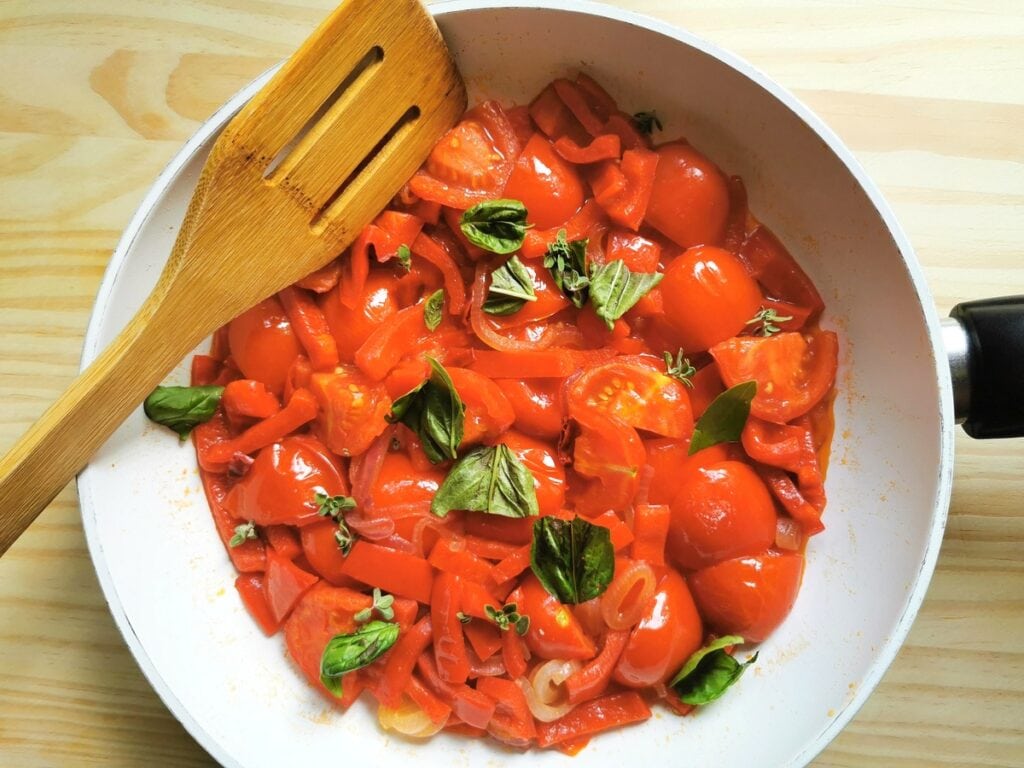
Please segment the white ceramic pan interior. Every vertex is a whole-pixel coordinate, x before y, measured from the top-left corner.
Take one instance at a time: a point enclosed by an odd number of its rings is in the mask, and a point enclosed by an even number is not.
[[[528,99],[553,77],[584,69],[607,87],[628,112],[656,108],[667,130],[659,138],[686,137],[728,172],[743,175],[754,213],[776,231],[811,275],[827,302],[825,324],[838,330],[842,343],[833,461],[828,478],[827,531],[810,543],[803,588],[791,617],[761,648],[760,661],[724,699],[682,720],[662,710],[648,723],[603,736],[573,760],[580,767],[654,764],[671,755],[673,764],[700,766],[799,766],[811,760],[855,713],[891,662],[920,604],[937,555],[947,508],[953,423],[946,362],[938,345],[938,322],[913,253],[887,205],[841,142],[796,100],[747,64],[686,32],[625,12],[582,2],[458,2],[433,7],[474,98],[495,97],[506,103]],[[566,764],[567,758],[555,752],[515,753],[487,743],[442,735],[423,745],[388,737],[378,729],[374,711],[362,702],[343,717],[315,692],[286,657],[282,637],[264,638],[245,611],[232,586],[235,574],[215,532],[201,489],[192,447],[145,421],[140,408],[117,432],[78,479],[84,526],[102,588],[130,648],[155,689],[194,737],[219,761],[230,766],[325,765],[338,760],[372,766],[427,765]],[[219,111],[179,153],[146,197],[113,256],[87,333],[83,365],[114,337],[152,288],[170,249],[206,153],[218,131],[261,83],[261,78]],[[185,361],[170,380],[186,384]]]

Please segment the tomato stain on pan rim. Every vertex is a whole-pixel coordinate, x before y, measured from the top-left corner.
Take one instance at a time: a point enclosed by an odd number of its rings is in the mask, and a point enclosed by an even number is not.
[[[934,304],[909,241],[878,189],[839,138],[812,112],[794,96],[744,60],[689,33],[661,21],[600,4],[578,0],[511,2],[499,0],[451,0],[430,6],[443,27],[445,16],[467,11],[537,9],[601,17],[669,38],[718,60],[758,86],[808,126],[842,164],[868,198],[900,254],[918,300],[918,306],[928,338],[939,396],[939,468],[929,536],[913,587],[905,602],[903,613],[879,649],[857,689],[826,727],[787,764],[802,767],[823,750],[860,709],[896,656],[923,601],[937,559],[948,512],[953,464],[953,415],[951,383]],[[276,66],[245,87],[206,121],[174,157],[145,196],[121,238],[105,272],[85,336],[81,363],[83,368],[99,353],[103,320],[109,309],[115,285],[139,234],[190,161],[276,71]],[[97,507],[90,465],[77,479],[86,542],[110,610],[135,659],[158,695],[194,738],[220,763],[233,766],[241,764],[198,722],[166,682],[135,631],[114,582],[97,528]]]

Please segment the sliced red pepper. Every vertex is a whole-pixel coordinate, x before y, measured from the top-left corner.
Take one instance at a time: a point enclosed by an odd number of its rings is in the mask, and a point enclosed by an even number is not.
[[[431,620],[428,615],[399,635],[398,639],[387,654],[380,679],[376,687],[375,694],[379,701],[387,706],[397,707],[412,677],[413,670],[419,657],[430,645],[433,635]]]
[[[487,728],[488,732],[494,737],[510,746],[527,747],[537,734],[537,728],[522,690],[513,680],[496,677],[483,677],[477,681],[477,690],[492,698],[496,703],[496,710]],[[504,634],[516,634],[513,632]]]
[[[514,679],[522,677],[527,673],[527,650],[525,642],[515,629],[511,629],[502,632],[502,658],[507,674]]]
[[[267,541],[279,555],[289,560],[293,560],[302,554],[302,548],[296,531],[291,525],[269,525],[263,528],[262,531]]]
[[[314,299],[307,293],[291,285],[279,292],[278,296],[291,323],[292,328],[303,347],[314,370],[321,371],[331,370],[339,364],[339,355],[336,341],[331,333],[327,320]]]
[[[603,131],[617,135],[620,139],[623,149],[640,149],[649,148],[650,142],[648,138],[637,130],[634,120],[628,115],[620,112],[610,116],[603,126]]]
[[[436,724],[445,722],[452,712],[452,708],[430,690],[413,674],[410,679],[405,691],[406,695],[423,711],[432,722]]]
[[[480,619],[489,620],[485,606],[500,607],[501,601],[484,585],[471,581],[465,581],[463,585],[462,612],[469,616]]]
[[[424,305],[421,303],[401,310],[375,329],[355,353],[355,363],[369,376],[375,380],[382,380],[405,354],[415,347],[419,339],[426,331],[424,316]]]
[[[501,633],[497,626],[485,620],[470,620],[463,627],[463,632],[474,652],[481,661],[485,661],[502,649]]]
[[[530,116],[543,133],[553,141],[565,136],[569,138],[578,144],[585,144],[590,138],[587,132],[560,98],[553,85],[548,85],[534,100],[529,106],[529,112]]]
[[[606,119],[612,115],[618,113],[619,109],[615,99],[596,81],[584,72],[580,72],[577,76],[575,82],[586,98],[593,112],[600,117]]]
[[[385,210],[379,214],[374,223],[391,236],[391,242],[394,246],[394,250],[377,249],[376,256],[378,262],[385,262],[395,257],[399,246],[404,245],[411,248],[413,243],[419,236],[424,224],[423,219],[411,213],[406,213],[390,210]]]
[[[471,514],[466,516],[464,523],[465,533],[517,545],[525,544],[532,541],[532,529],[533,521],[527,518],[508,518],[495,515],[482,514],[484,515]]]
[[[341,271],[341,263],[339,259],[334,259],[326,265],[308,275],[295,283],[296,287],[314,292],[318,294],[326,293],[333,289],[340,279]]]
[[[824,525],[821,519],[821,512],[812,505],[803,495],[792,480],[783,470],[762,465],[758,467],[758,472],[774,495],[780,502],[790,516],[800,524],[806,536],[812,536],[824,530]]]
[[[267,600],[272,616],[279,623],[286,618],[303,594],[319,581],[318,577],[300,568],[291,561],[271,549],[267,553],[267,565],[264,584]]]
[[[581,146],[565,135],[554,142],[554,150],[566,160],[575,164],[586,164],[606,160],[618,159],[621,152],[621,141],[618,135],[612,134],[605,134],[595,137],[587,146]]]
[[[601,651],[597,656],[574,673],[565,682],[569,702],[574,704],[594,698],[604,693],[612,678],[613,671],[629,640],[630,630],[609,630],[606,634]]]
[[[549,245],[555,242],[560,231],[565,230],[566,239],[570,241],[585,238],[595,238],[607,225],[607,218],[602,208],[596,200],[587,200],[581,209],[563,225],[555,228],[544,230],[531,229],[527,231],[520,252],[524,258],[538,258],[544,255]]]
[[[461,611],[462,597],[462,581],[458,575],[441,572],[434,579],[430,605],[431,621],[433,628],[433,646],[436,664],[440,675],[448,683],[465,683],[469,673],[469,661],[466,649],[462,625],[458,615]]]
[[[558,78],[552,82],[555,92],[574,116],[589,134],[595,137],[603,133],[605,120],[595,110],[587,94],[575,83],[563,78]]]
[[[549,723],[540,723],[537,728],[537,742],[539,746],[546,747],[568,741],[590,736],[609,729],[646,720],[651,716],[650,708],[638,693],[632,691],[607,695],[581,704],[559,719]]]
[[[465,307],[466,301],[466,289],[460,270],[451,253],[447,250],[436,240],[425,233],[421,233],[411,246],[412,252],[438,268],[444,278],[445,296],[445,304],[449,313],[453,315],[461,315]]]
[[[285,437],[316,417],[318,410],[317,400],[312,393],[305,389],[297,389],[285,407],[275,414],[257,423],[237,437],[229,440],[211,445],[208,451],[208,460],[212,462],[228,462],[237,453],[250,454]]]
[[[621,171],[626,181],[625,189],[615,194],[600,196],[595,188],[595,195],[610,219],[634,231],[639,228],[645,216],[653,188],[655,175],[659,158],[657,154],[644,148],[624,150],[620,166]]]
[[[600,525],[609,529],[613,549],[618,553],[634,542],[634,536],[632,531],[629,527],[618,515],[614,510],[607,510],[602,514],[590,521],[596,525]]]
[[[490,575],[496,584],[500,584],[513,579],[529,567],[531,562],[531,553],[532,543],[520,547],[492,567]]]
[[[729,203],[729,210],[722,247],[737,255],[747,237],[747,231],[749,214],[747,193],[742,179],[738,176],[732,176],[728,178]]]
[[[477,582],[483,582],[491,572],[492,565],[467,550],[465,543],[459,536],[438,540],[431,551],[428,562],[440,571],[464,577]]]
[[[812,322],[824,309],[824,303],[814,284],[781,242],[766,226],[760,224],[746,239],[739,251],[738,255],[750,274],[760,283],[768,297],[806,308]]]
[[[417,664],[417,670],[422,677],[425,685],[429,688],[442,700],[451,707],[455,717],[474,728],[481,729],[486,728],[496,708],[495,701],[485,694],[464,684],[453,684],[446,681],[440,676],[432,654],[428,651],[420,655]]]
[[[473,362],[470,369],[490,378],[564,378],[579,370],[608,361],[617,354],[612,349],[580,350],[550,347],[546,349],[509,352],[486,350],[473,350]]]
[[[662,504],[639,504],[634,506],[633,532],[635,537],[632,547],[631,555],[634,560],[643,560],[653,565],[665,565],[665,546],[671,519],[669,506]]]
[[[343,571],[344,575],[371,586],[377,586],[385,592],[412,599],[424,604],[430,604],[433,576],[433,567],[424,559],[414,555],[378,545],[358,539],[347,557]]]
[[[499,561],[512,554],[516,551],[517,547],[507,542],[482,537],[473,535],[465,535],[463,538],[466,549],[475,555],[482,558]]]
[[[217,531],[236,569],[241,573],[260,572],[266,570],[266,547],[260,539],[247,539],[240,545],[232,547],[228,544],[235,535],[235,528],[247,522],[234,517],[224,505],[228,490],[227,482],[224,476],[202,471],[201,476],[206,497]]]
[[[281,407],[277,398],[262,382],[251,379],[238,379],[226,385],[223,393],[221,402],[227,417],[234,425],[249,419],[265,419],[277,413]]]
[[[217,378],[221,371],[222,365],[221,361],[211,356],[205,355],[196,355],[192,358],[190,373],[190,382],[191,386],[207,386],[212,384]]]
[[[235,582],[235,586],[247,610],[266,636],[273,636],[280,629],[280,622],[272,614],[263,585],[264,579],[262,574],[251,573],[239,575]]]

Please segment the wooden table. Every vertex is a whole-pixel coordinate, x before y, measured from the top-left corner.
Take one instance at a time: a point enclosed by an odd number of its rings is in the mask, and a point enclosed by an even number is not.
[[[0,5],[0,404],[0,451],[11,443],[75,375],[84,328],[102,272],[123,228],[157,173],[202,120],[247,80],[290,52],[332,5],[334,0],[8,0]],[[617,4],[677,23],[744,56],[806,101],[850,144],[888,198],[911,236],[941,311],[964,299],[1024,291],[1024,6],[1017,0],[911,2],[894,9],[889,2],[617,0]],[[928,598],[901,654],[862,712],[815,764],[821,766],[1024,766],[1024,440],[975,443],[960,434],[949,529]],[[85,548],[75,493],[69,487],[0,562],[0,765],[208,765],[212,761],[171,716],[142,677],[108,614]]]

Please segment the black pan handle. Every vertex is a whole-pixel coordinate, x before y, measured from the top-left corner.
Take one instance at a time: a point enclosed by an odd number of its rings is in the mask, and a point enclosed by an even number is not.
[[[954,307],[950,318],[943,321],[943,337],[949,359],[954,389],[954,410],[965,431],[973,438],[1024,437],[1024,295],[963,302]]]

